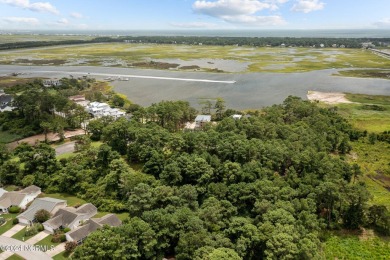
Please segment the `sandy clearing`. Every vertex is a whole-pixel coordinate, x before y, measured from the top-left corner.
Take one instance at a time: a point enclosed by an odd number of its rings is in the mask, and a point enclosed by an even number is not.
[[[38,142],[42,142],[45,141],[45,135],[43,134],[39,134],[41,135],[37,135],[25,138],[8,144],[7,146],[11,149],[12,149],[16,148],[19,144],[23,142],[33,145]],[[79,130],[69,131],[65,131],[64,135],[66,139],[75,136],[81,135],[85,135],[85,131],[82,129],[77,129]],[[59,141],[61,139],[60,138],[57,133],[50,133],[46,136],[49,142]]]
[[[346,95],[345,93],[335,92],[324,92],[312,91],[308,91],[307,96],[308,100],[313,101],[318,101],[323,102],[329,104],[351,103],[354,103],[350,101],[344,96]]]

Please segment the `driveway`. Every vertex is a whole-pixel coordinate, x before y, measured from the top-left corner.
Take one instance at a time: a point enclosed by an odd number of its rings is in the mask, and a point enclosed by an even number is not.
[[[67,142],[67,143],[60,145],[56,147],[55,148],[56,154],[57,156],[60,155],[67,153],[71,153],[75,151],[75,142]]]
[[[46,231],[41,231],[43,232],[39,232],[38,234],[27,240],[25,242],[32,245],[35,244],[40,241],[46,237],[50,235],[50,233]]]
[[[11,237],[21,230],[25,227],[26,227],[26,226],[19,224],[17,224],[14,226],[9,230],[2,234],[2,236],[7,237]]]
[[[62,243],[56,246],[56,247],[49,251],[47,251],[47,254],[52,257],[59,254],[64,251],[65,251],[65,243],[66,242]]]
[[[34,246],[15,239],[2,236],[0,236],[0,247],[5,253],[12,252],[13,252],[26,259],[33,260],[50,260],[52,259],[49,255],[42,251],[39,250],[43,248],[38,247],[34,247]],[[0,255],[2,258],[4,253]]]

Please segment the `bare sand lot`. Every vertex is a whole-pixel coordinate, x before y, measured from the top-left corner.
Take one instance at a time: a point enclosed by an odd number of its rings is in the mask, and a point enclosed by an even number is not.
[[[345,93],[335,92],[324,92],[312,91],[308,91],[307,98],[311,101],[318,101],[323,102],[329,104],[351,103],[354,103],[345,98],[346,94]]]

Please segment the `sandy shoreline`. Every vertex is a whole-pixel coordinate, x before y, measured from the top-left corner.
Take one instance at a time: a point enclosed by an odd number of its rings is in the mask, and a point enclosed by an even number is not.
[[[318,101],[329,104],[351,103],[354,103],[350,101],[344,96],[346,95],[345,93],[337,92],[326,92],[312,91],[308,91],[307,96],[308,100],[313,101]]]

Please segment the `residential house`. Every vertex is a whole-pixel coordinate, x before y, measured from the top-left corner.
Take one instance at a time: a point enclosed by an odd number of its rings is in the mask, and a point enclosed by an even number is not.
[[[7,111],[11,111],[13,108],[10,106],[13,99],[11,95],[5,94],[2,90],[0,93],[0,112]]]
[[[242,118],[242,115],[238,114],[234,114],[233,116],[232,114],[232,118],[236,120],[238,120]]]
[[[19,223],[30,225],[35,221],[35,215],[38,211],[43,209],[46,210],[52,215],[56,214],[59,209],[67,206],[67,202],[65,200],[61,200],[53,198],[46,197],[44,198],[39,198],[34,200],[33,202],[26,211],[18,215],[17,218],[19,221]]]
[[[60,80],[56,79],[47,79],[49,80],[44,80],[43,82],[43,86],[46,87],[54,87],[61,86],[62,84]]]
[[[54,215],[51,219],[43,223],[44,229],[52,233],[53,233],[60,228],[69,228],[73,230],[89,219],[93,216],[97,214],[97,209],[92,203],[87,203],[77,208],[71,207],[60,208]]]
[[[195,128],[202,128],[206,125],[204,124],[211,122],[211,116],[209,115],[198,115],[195,119]]]
[[[25,209],[28,203],[32,201],[41,193],[41,189],[38,187],[34,185],[33,185],[19,191],[5,192],[1,191],[2,193],[0,199],[0,213],[8,213],[8,209],[12,206],[17,206],[21,208],[21,209]]]
[[[78,95],[74,96],[70,96],[68,99],[79,105],[80,105],[85,108],[90,104],[90,101],[86,99],[84,95]]]
[[[73,241],[78,243],[79,244],[91,233],[101,228],[105,225],[107,225],[113,227],[120,226],[122,223],[120,219],[114,214],[109,214],[99,218],[93,218],[89,220],[83,225],[77,228],[76,229],[65,234],[66,236],[67,241]]]
[[[117,119],[126,115],[126,113],[118,109],[112,108],[106,103],[94,102],[90,102],[86,108],[86,110],[96,118],[99,118],[105,116],[109,116],[114,118]]]

